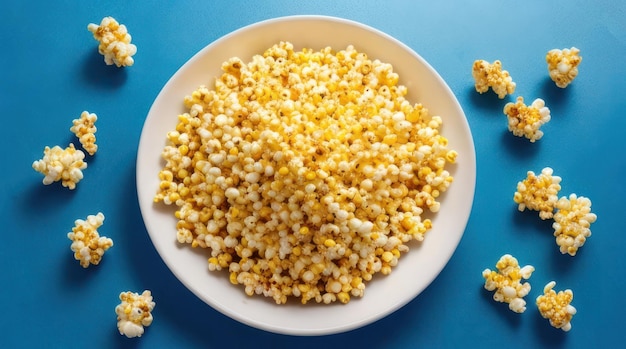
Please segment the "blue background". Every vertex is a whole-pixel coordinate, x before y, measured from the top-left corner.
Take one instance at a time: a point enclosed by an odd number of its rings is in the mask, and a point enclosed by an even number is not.
[[[0,6],[0,110],[2,114],[0,212],[2,239],[0,243],[0,347],[128,348],[187,347],[323,348],[338,347],[433,348],[466,347],[575,348],[602,347],[626,341],[624,282],[624,197],[626,102],[626,3],[622,1],[417,1],[337,1],[215,2],[189,1],[11,1]],[[442,273],[420,296],[395,313],[371,325],[347,333],[320,337],[294,337],[268,333],[238,323],[211,309],[180,284],[157,255],[143,224],[136,197],[135,160],[142,125],[154,98],[172,74],[197,51],[219,37],[248,24],[275,17],[296,14],[323,14],[359,21],[394,36],[424,57],[446,80],[463,107],[473,132],[477,156],[477,186],[473,210],[461,244]],[[563,178],[561,195],[573,193],[591,198],[598,221],[591,226],[593,234],[575,257],[559,254],[549,221],[541,221],[535,212],[520,213],[511,199],[517,183],[530,170],[538,172],[547,165]],[[98,114],[97,142],[100,148],[74,192],[55,184],[44,187],[41,175],[30,168],[33,161],[41,158],[44,145],[66,145],[74,139],[68,128],[84,109]],[[503,253],[511,253],[523,263],[536,266],[526,313],[514,314],[503,304],[494,302],[483,286],[482,269],[492,268]],[[109,15],[126,24],[138,49],[134,66],[124,69],[106,66],[86,25]],[[115,241],[99,266],[82,269],[72,255],[66,235],[75,220],[102,210],[107,219],[99,232]],[[520,94],[528,101],[541,97],[552,111],[552,120],[542,128],[546,135],[534,145],[508,132],[502,107]],[[114,309],[121,291],[151,289],[155,298],[154,321],[142,338],[128,339],[118,334]],[[552,328],[532,304],[545,284],[556,279],[558,289],[572,288],[577,311],[570,333]],[[514,95],[500,101],[492,92],[480,95],[474,91],[471,67],[474,59],[501,60],[518,85]],[[578,46],[583,57],[578,78],[565,90],[556,88],[547,75],[545,55],[549,49]]]

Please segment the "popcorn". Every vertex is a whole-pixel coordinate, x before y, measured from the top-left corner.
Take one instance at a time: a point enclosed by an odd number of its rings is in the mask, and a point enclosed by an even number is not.
[[[63,149],[57,145],[52,148],[46,146],[44,149],[44,158],[33,162],[32,166],[36,171],[41,173],[45,176],[43,180],[45,186],[57,181],[61,181],[63,186],[71,190],[75,189],[76,185],[83,177],[82,170],[87,167],[87,163],[83,161],[85,155],[81,150],[75,149],[74,145],[70,143],[69,147]]]
[[[568,49],[566,48],[562,50],[558,49],[553,49],[548,52],[546,56],[546,60],[550,77],[554,81],[558,87],[563,88],[567,87],[574,79],[578,74],[578,66],[582,60],[582,58],[579,54],[580,50],[575,47]]]
[[[476,60],[473,65],[472,74],[475,81],[475,90],[481,94],[488,91],[490,87],[498,96],[498,98],[503,99],[507,94],[511,94],[515,91],[516,85],[512,80],[512,78],[506,70],[502,70],[502,64],[498,59],[491,64],[484,60]]]
[[[89,154],[93,156],[97,152],[98,147],[95,143],[96,140],[95,133],[97,129],[95,125],[97,118],[96,114],[83,111],[81,114],[79,119],[73,119],[73,126],[69,129],[78,137],[80,142],[83,147]]]
[[[521,279],[529,279],[532,273],[535,269],[530,264],[520,268],[517,259],[509,254],[504,254],[496,264],[497,271],[493,271],[489,269],[485,269],[482,274],[485,279],[485,283],[484,288],[489,291],[494,291],[493,299],[498,302],[504,302],[509,304],[509,309],[517,313],[523,313],[526,309],[526,303],[523,297],[527,295],[532,287],[528,282],[521,283]]]
[[[86,220],[79,219],[75,221],[75,226],[70,233],[66,234],[72,242],[71,249],[74,253],[74,258],[79,261],[81,266],[85,269],[92,264],[97,266],[100,262],[104,253],[113,245],[112,239],[100,236],[97,230],[103,223],[104,219],[104,215],[100,212],[96,215],[89,215]]]
[[[591,236],[590,225],[596,221],[597,216],[591,212],[591,200],[585,197],[579,197],[575,194],[570,194],[570,196],[560,198],[556,203],[556,212],[554,215],[554,220],[553,227],[557,245],[559,246],[562,254],[567,253],[572,256],[576,255],[578,249],[583,246],[587,238]]]
[[[151,312],[155,306],[150,290],[146,290],[141,294],[136,293],[129,291],[120,293],[119,298],[122,302],[116,306],[115,310],[117,317],[117,326],[120,334],[129,338],[140,337],[144,334],[144,327],[150,326],[153,320]]]
[[[542,220],[553,218],[554,209],[558,199],[558,194],[561,188],[560,184],[561,177],[553,175],[553,169],[549,167],[545,167],[537,177],[533,171],[527,171],[527,177],[525,180],[518,182],[516,191],[513,198],[518,205],[519,212],[526,209],[539,211],[539,215]]]
[[[366,282],[378,273],[389,275],[412,240],[422,241],[432,226],[431,220],[422,218],[423,211],[437,212],[440,207],[439,198],[454,180],[446,165],[456,161],[457,153],[447,147],[448,140],[440,134],[443,118],[431,114],[420,104],[412,104],[404,98],[408,88],[398,84],[399,77],[390,64],[371,59],[351,46],[336,52],[329,47],[315,52],[310,49],[295,51],[292,44],[281,41],[247,63],[235,57],[222,63],[223,74],[211,89],[203,85],[183,100],[188,111],[179,116],[176,128],[167,133],[167,144],[162,153],[165,165],[159,174],[160,183],[154,201],[177,206],[177,238],[180,243],[210,249],[209,270],[228,270],[230,283],[243,286],[245,294],[269,296],[278,304],[286,303],[289,296],[297,298],[304,304],[312,300],[318,303],[349,302],[351,297],[363,297]]]
[[[535,99],[530,106],[525,106],[523,97],[519,96],[517,99],[516,103],[507,103],[504,108],[504,113],[507,117],[508,121],[508,128],[514,135],[519,137],[523,136],[530,140],[530,142],[534,142],[542,137],[543,133],[539,127],[551,120],[550,111],[545,105],[545,102],[539,98]]]
[[[104,60],[107,65],[115,64],[117,67],[128,66],[132,66],[134,63],[132,56],[136,53],[137,49],[135,45],[131,43],[131,36],[128,32],[126,26],[117,22],[113,17],[104,17],[99,25],[92,23],[88,25],[87,29],[92,32],[95,39],[99,41],[98,52],[104,56]]]
[[[568,332],[571,328],[571,319],[577,312],[575,307],[570,304],[573,299],[573,292],[569,289],[556,293],[553,289],[556,284],[556,281],[550,281],[544,288],[544,294],[537,297],[536,302],[537,306],[542,317],[549,320],[552,327],[563,329],[561,330]]]

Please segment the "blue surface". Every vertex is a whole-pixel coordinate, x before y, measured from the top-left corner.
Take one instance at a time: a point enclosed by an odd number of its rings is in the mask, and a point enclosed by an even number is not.
[[[0,247],[1,296],[0,343],[1,348],[61,347],[120,348],[196,347],[315,348],[345,347],[426,348],[472,347],[567,348],[605,347],[626,341],[623,252],[626,241],[623,225],[622,199],[626,197],[622,176],[626,171],[624,138],[626,101],[626,6],[624,1],[513,1],[492,0],[478,2],[419,2],[317,1],[243,2],[165,1],[154,4],[144,1],[116,1],[98,2],[54,1],[10,2],[3,5],[0,14],[2,44],[0,90],[3,131],[0,143],[3,154],[0,221],[4,225]],[[235,322],[198,300],[171,274],[154,249],[143,224],[136,197],[135,160],[141,128],[152,102],[169,77],[198,50],[226,33],[263,19],[294,14],[324,14],[360,21],[398,38],[424,57],[447,81],[464,109],[473,132],[477,155],[477,183],[475,203],[464,237],[446,269],[420,296],[392,315],[362,329],[325,337],[292,337],[263,332]],[[549,222],[539,220],[535,213],[519,213],[512,199],[516,184],[528,170],[538,171],[549,165],[563,178],[561,194],[575,193],[591,198],[598,221],[591,226],[593,234],[575,257],[559,254]],[[74,139],[68,128],[83,109],[98,113],[98,149],[76,190],[41,184],[42,176],[31,169],[31,163],[41,157],[44,145],[65,145]],[[503,253],[513,253],[522,263],[535,265],[527,313],[515,315],[483,289],[482,269],[492,268]],[[127,69],[105,66],[86,25],[110,14],[127,25],[138,48],[135,65]],[[66,235],[75,220],[100,211],[107,217],[100,232],[116,242],[99,266],[82,269],[73,258]],[[530,100],[541,96],[552,111],[552,120],[542,128],[546,136],[533,145],[508,133],[502,107],[519,94]],[[120,291],[151,289],[155,298],[154,322],[142,338],[128,339],[118,334],[114,310]],[[549,280],[557,280],[557,289],[572,288],[577,311],[570,333],[551,328],[532,304]],[[514,96],[499,101],[492,92],[480,96],[474,91],[470,68],[474,59],[501,60],[518,85]],[[548,78],[544,57],[549,48],[580,47],[583,58],[578,78],[566,90],[557,89]]]

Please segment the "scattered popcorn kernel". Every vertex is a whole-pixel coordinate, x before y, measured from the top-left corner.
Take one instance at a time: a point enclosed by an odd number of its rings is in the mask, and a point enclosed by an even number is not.
[[[115,64],[117,67],[128,66],[132,66],[134,63],[132,56],[136,53],[137,49],[135,45],[131,43],[131,36],[128,32],[126,26],[117,22],[113,17],[104,17],[99,25],[91,23],[87,27],[94,37],[99,43],[98,52],[104,56],[104,60],[107,65]]]
[[[116,306],[115,311],[117,315],[117,326],[120,334],[129,338],[140,337],[144,334],[144,327],[150,326],[153,320],[151,312],[155,306],[150,290],[146,290],[141,294],[136,293],[129,291],[120,293],[119,298],[122,302]]]
[[[505,105],[504,109],[504,113],[507,117],[508,121],[508,129],[516,136],[521,137],[523,136],[530,140],[530,142],[534,142],[542,137],[543,133],[539,127],[551,120],[550,111],[545,105],[544,101],[539,98],[534,100],[530,106],[525,106],[523,97],[520,96],[515,103],[510,102]]]
[[[104,215],[100,212],[96,215],[89,215],[86,220],[79,219],[75,221],[75,226],[70,233],[66,234],[72,242],[71,249],[74,253],[74,258],[79,261],[81,266],[85,269],[92,264],[97,266],[100,262],[104,253],[113,245],[112,239],[106,237],[100,236],[97,230],[103,223],[104,219]]]
[[[557,245],[559,246],[562,254],[566,253],[572,256],[576,255],[578,249],[583,246],[586,240],[591,234],[590,225],[596,221],[597,217],[594,213],[591,213],[591,200],[582,196],[578,197],[574,193],[567,197],[563,197],[556,201],[553,227]]]
[[[420,104],[411,104],[405,97],[408,88],[398,84],[399,78],[391,64],[371,59],[351,46],[338,52],[331,49],[295,51],[292,44],[282,41],[246,63],[235,56],[222,64],[223,73],[211,88],[202,86],[184,99],[188,112],[179,115],[177,126],[167,134],[168,143],[161,154],[166,164],[159,173],[160,183],[154,201],[176,206],[177,238],[180,243],[209,249],[208,267],[210,271],[224,270],[230,282],[241,286],[247,295],[263,295],[282,305],[292,296],[304,303],[345,303],[364,294],[365,284],[377,273],[390,274],[412,240],[422,241],[433,223],[422,215],[425,210],[435,213],[440,209],[439,199],[454,180],[446,165],[455,162],[458,154],[448,147],[448,141],[440,132],[443,118],[431,114]]]
[[[533,171],[527,171],[527,177],[525,180],[518,182],[516,191],[513,198],[518,205],[519,212],[526,209],[538,211],[540,218],[544,220],[552,218],[555,206],[556,206],[560,189],[561,177],[553,175],[553,169],[549,167],[545,167],[537,177]]]
[[[484,60],[476,60],[473,65],[472,74],[475,81],[475,90],[481,94],[487,92],[490,87],[498,96],[501,100],[509,94],[511,94],[515,91],[516,85],[507,71],[502,69],[502,64],[498,59],[491,64]]]
[[[85,155],[81,150],[75,149],[74,145],[70,143],[68,147],[64,149],[58,146],[51,148],[47,146],[44,149],[44,155],[42,159],[33,162],[32,166],[36,171],[41,173],[45,176],[43,180],[45,186],[57,181],[61,181],[63,186],[71,190],[75,189],[76,185],[83,177],[82,170],[87,167],[87,163],[83,161]]]
[[[573,292],[569,289],[556,293],[553,289],[556,284],[556,281],[550,281],[544,288],[544,294],[537,297],[536,302],[537,306],[542,317],[548,319],[551,325],[556,328],[559,328],[566,332],[571,329],[571,319],[576,313],[576,308],[570,304],[573,299]]]
[[[95,144],[96,140],[95,133],[97,130],[95,123],[97,120],[97,115],[86,111],[83,111],[81,114],[79,119],[73,119],[73,126],[69,129],[78,137],[80,142],[83,147],[90,155],[94,155],[99,147]]]
[[[482,274],[485,279],[485,283],[484,288],[489,291],[495,291],[493,299],[498,302],[508,303],[511,310],[517,313],[523,313],[526,309],[526,303],[523,298],[528,294],[531,288],[528,282],[521,283],[522,279],[529,279],[531,275],[534,271],[534,267],[529,265],[520,268],[517,259],[509,254],[504,254],[496,264],[497,271],[493,271],[489,269],[485,269]]]
[[[576,46],[569,49],[553,49],[548,52],[546,56],[546,60],[550,77],[554,81],[558,87],[563,88],[567,87],[574,79],[578,74],[578,66],[583,58],[579,55],[580,51]]]

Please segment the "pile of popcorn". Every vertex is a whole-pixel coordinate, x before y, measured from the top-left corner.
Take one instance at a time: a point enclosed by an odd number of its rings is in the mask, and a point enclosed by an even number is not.
[[[408,88],[398,84],[399,77],[390,64],[371,59],[351,46],[335,52],[329,47],[316,52],[307,48],[297,52],[291,43],[281,41],[247,63],[234,56],[222,64],[223,73],[211,88],[202,86],[183,100],[188,111],[179,116],[179,124],[167,134],[168,142],[162,153],[165,165],[159,175],[162,179],[154,201],[176,206],[178,242],[210,249],[209,270],[229,270],[231,283],[242,285],[246,295],[265,295],[281,305],[294,296],[304,304],[311,300],[319,303],[346,302],[363,295],[365,283],[378,273],[389,274],[412,240],[422,241],[432,226],[431,220],[421,218],[424,211],[435,213],[440,209],[439,198],[454,180],[446,166],[456,161],[457,152],[447,147],[448,141],[440,132],[443,120],[420,104],[412,104],[404,98]]]

